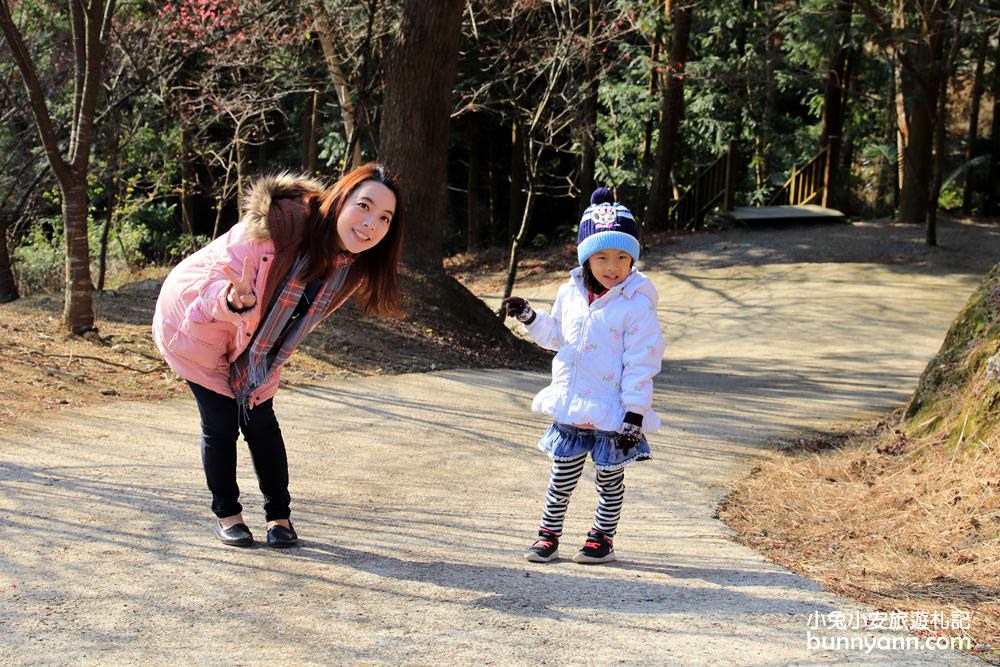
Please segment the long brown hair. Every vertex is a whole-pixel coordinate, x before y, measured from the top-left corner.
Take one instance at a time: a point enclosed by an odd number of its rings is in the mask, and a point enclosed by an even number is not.
[[[403,218],[402,211],[402,199],[397,179],[389,169],[380,163],[372,162],[354,169],[321,193],[306,195],[308,211],[303,247],[308,258],[307,281],[328,275],[333,266],[333,261],[337,253],[337,219],[349,197],[364,181],[375,181],[387,187],[396,197],[396,206],[386,236],[375,246],[357,255],[347,277],[343,290],[352,290],[357,287],[356,296],[364,313],[382,316],[401,314],[398,268],[402,253]]]

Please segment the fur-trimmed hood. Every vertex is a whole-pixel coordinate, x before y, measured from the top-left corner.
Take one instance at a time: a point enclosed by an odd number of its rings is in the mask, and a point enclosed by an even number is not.
[[[307,192],[321,192],[326,189],[322,182],[306,175],[284,171],[276,174],[262,176],[255,180],[240,198],[241,221],[246,223],[248,238],[255,241],[271,240],[271,231],[268,224],[268,216],[273,199],[296,198]]]

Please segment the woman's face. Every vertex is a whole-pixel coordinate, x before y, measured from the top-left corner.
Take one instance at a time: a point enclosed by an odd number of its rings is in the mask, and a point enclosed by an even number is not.
[[[396,205],[396,196],[388,187],[377,181],[369,180],[361,183],[347,198],[337,219],[338,249],[356,254],[360,253],[373,247],[380,242],[389,231]]]

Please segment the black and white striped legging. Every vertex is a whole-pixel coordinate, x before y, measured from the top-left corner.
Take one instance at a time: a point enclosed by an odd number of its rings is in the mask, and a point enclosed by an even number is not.
[[[541,527],[561,536],[566,512],[570,498],[581,476],[587,456],[586,452],[573,460],[553,461],[546,497]],[[595,486],[598,494],[598,502],[593,527],[610,536],[614,536],[619,522],[624,494],[624,468],[610,471],[596,470]]]

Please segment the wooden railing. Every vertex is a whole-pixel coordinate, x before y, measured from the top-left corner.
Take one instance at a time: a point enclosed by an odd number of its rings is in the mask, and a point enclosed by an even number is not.
[[[792,168],[790,176],[769,203],[769,206],[817,204],[826,208],[828,202],[829,194],[828,182],[829,174],[829,159],[832,143],[836,139],[832,139],[830,143],[800,169],[796,164]]]
[[[738,156],[736,140],[731,140],[727,149],[718,159],[699,174],[690,188],[669,207],[668,223],[673,229],[697,227],[703,225],[705,215],[720,202],[724,210],[732,210],[734,202],[738,176]]]

